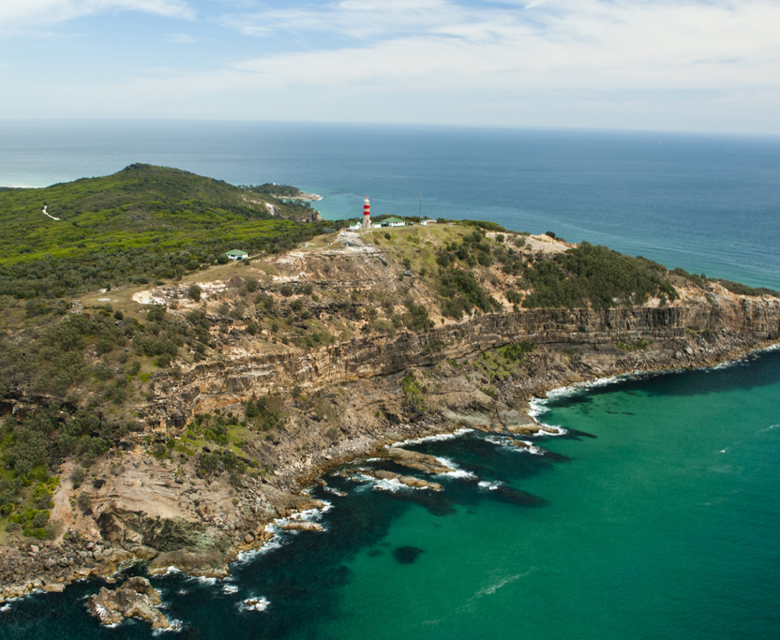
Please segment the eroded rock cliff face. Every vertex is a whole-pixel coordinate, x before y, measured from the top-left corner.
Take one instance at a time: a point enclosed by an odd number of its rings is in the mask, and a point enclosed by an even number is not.
[[[529,399],[555,387],[626,372],[689,368],[715,364],[780,341],[780,299],[769,295],[735,295],[716,282],[675,284],[679,298],[651,297],[643,304],[606,307],[520,309],[501,293],[502,271],[486,272],[483,284],[503,310],[490,313],[476,312],[459,322],[439,313],[439,293],[374,248],[361,244],[352,250],[326,247],[318,252],[292,252],[254,270],[259,288],[252,319],[234,311],[244,304],[236,287],[246,288],[247,277],[210,283],[211,290],[225,297],[187,303],[175,286],[161,299],[145,291],[142,304],[169,303],[169,314],[183,319],[194,312],[212,319],[208,356],[183,360],[180,368],[156,371],[144,393],[134,396],[132,411],[142,429],[126,434],[117,448],[95,462],[90,473],[101,480],[88,489],[90,508],[82,512],[67,508],[78,497],[70,482],[64,482],[53,498],[69,534],[67,543],[84,555],[82,574],[110,573],[121,560],[149,560],[152,572],[166,571],[170,564],[199,575],[224,576],[235,553],[267,542],[270,522],[323,506],[299,491],[324,470],[401,440],[465,427],[509,434],[532,434],[541,428],[525,413]],[[81,575],[54,562],[57,541],[42,562],[16,577],[13,594],[21,593],[48,571],[58,586]],[[434,326],[416,330],[390,329],[392,320],[411,304],[427,308]],[[267,413],[284,417],[270,425],[250,424],[249,407],[261,398],[277,403]],[[331,333],[327,345],[306,348],[304,312]],[[209,434],[201,416],[231,417],[234,432]],[[314,282],[321,297],[280,292],[287,285],[302,291]],[[528,263],[546,239],[526,244]],[[283,318],[289,334],[275,333],[272,326]],[[292,521],[278,525],[316,530],[313,525]],[[372,314],[380,307],[379,328],[370,326]],[[229,468],[230,461],[248,472],[242,475]],[[219,308],[234,300],[232,315]],[[342,291],[327,299],[324,288]],[[305,296],[307,302],[294,309],[293,304]],[[274,307],[288,315],[269,315]]]
[[[144,408],[145,419],[151,424],[169,429],[184,425],[193,415],[245,401],[252,397],[291,391],[295,386],[310,394],[331,386],[385,378],[412,368],[430,368],[450,360],[469,360],[483,352],[509,344],[532,343],[551,353],[567,353],[572,371],[580,371],[583,376],[624,371],[634,368],[660,368],[698,366],[764,346],[780,338],[780,300],[769,296],[751,297],[734,295],[715,283],[705,295],[683,289],[682,299],[671,305],[609,308],[597,312],[591,309],[531,309],[511,313],[483,314],[459,323],[451,323],[422,332],[405,332],[393,338],[386,336],[359,337],[342,344],[281,354],[251,353],[195,366],[177,381],[170,380],[169,391]],[[533,392],[534,380],[522,385],[526,394]]]

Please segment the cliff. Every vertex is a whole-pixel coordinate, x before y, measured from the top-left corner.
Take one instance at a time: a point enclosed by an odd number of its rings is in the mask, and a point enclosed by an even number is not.
[[[348,233],[321,239],[298,250],[241,266],[227,265],[173,284],[110,292],[111,310],[122,309],[120,347],[104,356],[87,341],[85,356],[93,368],[130,367],[130,356],[139,362],[125,384],[131,389],[111,408],[133,426],[115,434],[110,450],[94,458],[81,487],[71,480],[80,467],[77,454],[62,458],[51,514],[67,534],[45,542],[40,552],[6,550],[0,570],[6,598],[36,585],[51,589],[80,576],[112,571],[122,559],[151,559],[154,571],[175,564],[199,575],[226,575],[228,561],[239,551],[261,545],[270,537],[267,523],[319,505],[299,491],[324,470],[406,438],[467,427],[495,432],[528,433],[540,429],[524,411],[530,399],[552,388],[621,373],[709,366],[780,341],[780,298],[768,294],[739,295],[717,282],[680,278],[651,265],[650,287],[643,295],[631,290],[616,295],[608,306],[588,301],[576,307],[525,308],[512,301],[532,295],[534,269],[573,247],[544,237],[524,237],[516,254],[505,251],[505,240],[490,232],[471,242],[481,253],[507,258],[475,268],[479,297],[471,284],[450,294],[469,312],[446,305],[447,272],[431,268],[448,260],[438,249],[471,232],[457,227],[428,232],[395,230],[371,241]],[[21,384],[5,397],[6,406],[20,421],[54,398]],[[106,293],[82,297],[70,316],[99,309]],[[177,336],[185,336],[164,362],[153,350]],[[74,383],[67,392],[84,398],[95,389],[93,380]],[[76,406],[57,404],[65,431]],[[29,568],[15,573],[21,557]]]

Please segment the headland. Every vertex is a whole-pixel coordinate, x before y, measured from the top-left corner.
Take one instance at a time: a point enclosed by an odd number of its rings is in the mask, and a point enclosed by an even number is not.
[[[780,341],[780,298],[770,292],[707,279],[593,246],[569,244],[552,236],[515,233],[488,222],[453,222],[374,229],[360,233],[317,227],[305,217],[294,223],[295,242],[286,247],[279,234],[259,246],[237,239],[235,249],[248,249],[249,258],[230,262],[189,249],[189,268],[137,277],[133,254],[123,253],[130,276],[98,291],[67,290],[68,296],[6,297],[3,349],[6,486],[4,549],[0,558],[0,594],[7,599],[36,589],[61,590],[71,579],[112,574],[125,563],[148,562],[152,575],[174,566],[195,575],[225,577],[236,554],[264,545],[272,536],[271,523],[317,531],[294,515],[323,505],[301,492],[327,470],[361,457],[384,455],[409,471],[390,480],[435,486],[436,460],[389,446],[407,439],[468,428],[521,437],[543,429],[528,413],[529,402],[554,388],[625,373],[713,366]],[[260,200],[261,191],[237,194],[232,206],[249,206],[247,224],[262,218],[278,225],[284,202]],[[74,215],[48,204],[68,224],[79,224]],[[139,217],[149,205],[124,212]],[[5,265],[6,283],[13,274],[13,265]],[[220,198],[235,197],[227,188]]]

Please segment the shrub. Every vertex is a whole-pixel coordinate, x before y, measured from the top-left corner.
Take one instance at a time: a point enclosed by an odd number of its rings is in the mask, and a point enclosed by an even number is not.
[[[77,498],[77,506],[82,512],[87,510],[91,503],[91,499],[89,495],[85,492],[81,492]]]
[[[192,283],[188,288],[187,292],[187,296],[193,301],[198,302],[201,300],[202,288],[198,284]]]
[[[147,313],[147,320],[150,322],[162,322],[165,316],[166,312],[165,306],[161,305],[152,305]]]
[[[70,479],[72,483],[73,488],[76,489],[83,483],[85,476],[85,471],[81,466],[77,466],[72,469],[70,476]]]
[[[165,368],[169,366],[172,359],[170,353],[163,353],[156,357],[154,362],[157,367],[161,368]]]

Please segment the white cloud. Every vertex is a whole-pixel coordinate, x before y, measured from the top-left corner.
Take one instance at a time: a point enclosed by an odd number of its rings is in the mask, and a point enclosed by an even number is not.
[[[1,0],[0,5],[0,31],[7,32],[19,27],[35,27],[45,24],[50,24],[115,10],[127,10],[144,12],[167,17],[192,19],[195,15],[183,0]]]
[[[282,30],[317,30],[343,35],[361,34],[352,45],[338,48],[268,55],[234,64],[233,69],[255,75],[257,83],[272,87],[365,85],[390,90],[458,91],[462,89],[588,89],[598,91],[632,91],[725,90],[746,87],[777,87],[780,76],[780,40],[776,36],[776,25],[780,24],[780,3],[763,0],[701,4],[693,2],[631,2],[624,0],[552,0],[529,11],[523,8],[467,8],[442,0],[427,0],[413,5],[406,0],[380,4],[366,0],[351,0],[317,9],[275,11],[248,16],[237,28],[247,34],[264,34]]]
[[[181,33],[172,33],[167,35],[167,41],[174,44],[190,44],[196,42],[195,38],[189,34]]]
[[[200,71],[138,69],[136,74],[122,73],[123,86],[108,86],[103,76],[90,88],[73,88],[73,100],[117,109],[115,95],[124,95],[119,115],[166,114],[170,117],[203,117],[515,124],[594,126],[643,126],[744,130],[753,112],[760,121],[754,128],[780,132],[780,42],[775,33],[780,17],[779,0],[708,0],[500,0],[477,6],[460,4],[455,0],[347,0],[317,5],[287,4],[286,8],[239,14],[236,4],[220,23],[249,36],[270,36],[242,40],[241,51],[254,46],[255,55],[227,62],[201,62]],[[137,8],[148,4],[189,15],[181,0],[96,0],[77,4],[83,7]],[[170,34],[170,42],[191,42],[187,34]],[[220,48],[220,61],[231,60],[231,46]],[[70,6],[73,2],[47,0],[59,6]]]
[[[267,36],[281,32],[327,32],[359,39],[367,39],[392,33],[411,33],[433,28],[452,17],[454,13],[459,15],[459,20],[467,20],[467,11],[446,0],[384,0],[380,2],[372,0],[345,0],[337,3],[327,3],[317,10],[307,7],[228,15],[222,19],[223,24],[236,29],[246,36]]]

